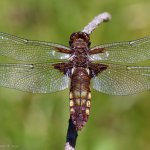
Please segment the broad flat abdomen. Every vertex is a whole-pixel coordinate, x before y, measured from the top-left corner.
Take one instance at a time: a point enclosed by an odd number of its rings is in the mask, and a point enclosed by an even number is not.
[[[91,96],[90,87],[90,77],[87,69],[80,67],[76,67],[78,68],[75,68],[71,77],[70,97],[70,110],[71,118],[73,123],[76,127],[77,130],[81,130],[82,128],[86,123],[88,119],[90,111]]]

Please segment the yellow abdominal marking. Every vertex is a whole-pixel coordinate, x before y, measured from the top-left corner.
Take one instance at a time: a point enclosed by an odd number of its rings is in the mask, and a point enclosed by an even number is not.
[[[70,111],[71,114],[74,114],[75,112],[74,108],[71,108]]]
[[[86,101],[86,99],[82,99],[81,101],[81,105],[84,106]]]
[[[86,98],[87,94],[87,91],[82,91],[81,93],[81,97],[84,98]]]
[[[80,99],[76,99],[76,105],[79,106],[80,104]]]
[[[89,91],[88,96],[88,97],[86,98],[91,99],[91,91],[90,93]]]
[[[74,101],[72,100],[70,100],[70,107],[73,107],[74,105]]]
[[[71,99],[73,99],[73,93],[71,91],[69,97]]]
[[[74,91],[74,94],[75,98],[80,98],[80,91],[76,91],[78,90]]]
[[[87,116],[88,114],[89,116],[89,108],[86,108],[86,112],[85,110]]]
[[[89,107],[91,106],[91,104],[89,100],[86,102],[86,106]]]

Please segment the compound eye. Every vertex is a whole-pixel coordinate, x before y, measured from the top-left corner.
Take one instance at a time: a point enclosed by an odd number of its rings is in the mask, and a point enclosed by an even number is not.
[[[74,32],[76,33],[72,33],[70,37],[69,45],[71,46],[73,42],[77,39],[78,35],[78,32]]]
[[[77,38],[77,32],[73,33],[72,33],[70,37],[70,40],[73,41]]]
[[[90,38],[88,34],[86,33],[84,33],[84,37],[86,41],[90,41]]]

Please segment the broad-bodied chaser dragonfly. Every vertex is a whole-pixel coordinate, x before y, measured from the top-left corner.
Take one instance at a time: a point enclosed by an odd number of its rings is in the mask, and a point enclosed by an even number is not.
[[[49,93],[66,89],[66,88],[70,87],[70,113],[72,121],[76,128],[76,130],[81,130],[86,123],[89,117],[91,102],[91,93],[90,84],[93,89],[111,95],[128,95],[144,91],[150,89],[150,66],[136,66],[135,63],[142,61],[149,60],[150,58],[150,37],[142,38],[134,41],[106,44],[90,48],[90,39],[89,35],[83,32],[77,32],[70,35],[69,47],[64,46],[47,42],[33,41],[28,40],[4,33],[0,33],[0,55],[12,58],[13,59],[19,61],[19,63],[10,63],[6,64],[2,63],[0,65],[0,86],[17,89],[23,91],[37,93]]]

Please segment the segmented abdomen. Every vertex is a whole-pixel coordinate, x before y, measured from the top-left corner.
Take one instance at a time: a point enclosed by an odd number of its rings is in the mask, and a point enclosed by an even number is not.
[[[76,127],[77,130],[81,130],[82,128],[86,123],[87,122],[90,111],[91,96],[90,87],[90,77],[87,69],[81,67],[77,67],[73,72],[72,76],[71,77],[70,95],[70,110],[71,118],[73,122],[73,123]]]

